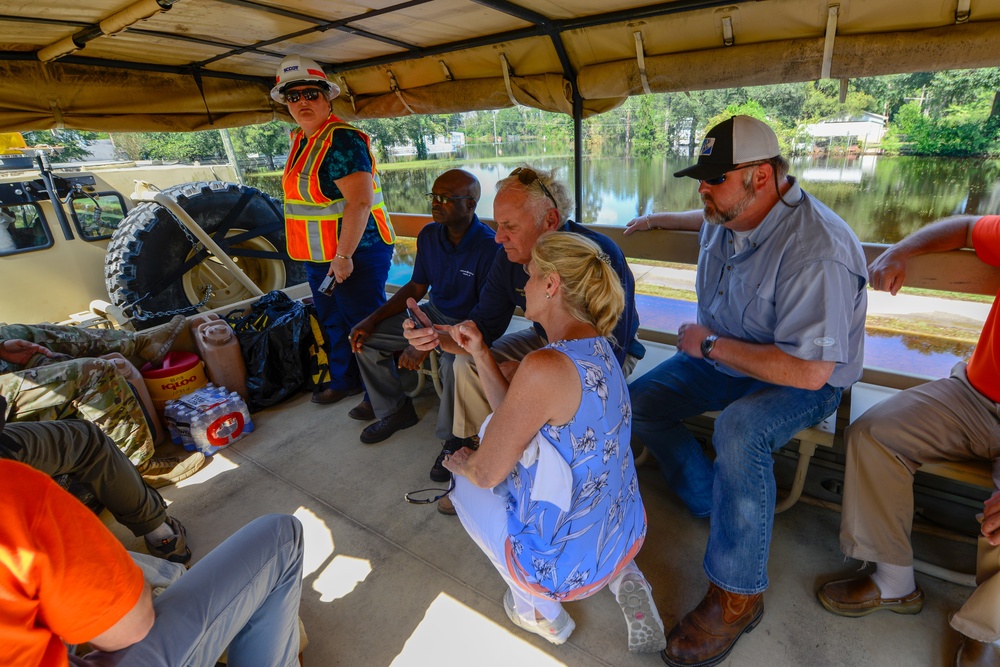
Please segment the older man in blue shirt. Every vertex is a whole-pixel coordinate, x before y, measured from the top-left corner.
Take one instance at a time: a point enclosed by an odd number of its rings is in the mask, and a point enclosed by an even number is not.
[[[430,352],[413,349],[402,335],[407,299],[419,300],[429,293],[429,301],[421,306],[434,323],[453,324],[465,319],[476,304],[497,251],[494,231],[478,219],[475,210],[482,190],[475,176],[465,170],[451,169],[437,178],[427,196],[435,223],[424,227],[417,237],[417,254],[411,279],[395,293],[391,299],[355,326],[350,335],[369,397],[348,413],[353,419],[378,420],[364,429],[359,439],[366,444],[381,442],[400,429],[415,425],[418,420],[410,400],[404,393],[396,368],[395,354],[400,353],[398,367],[419,370]],[[452,431],[454,396],[452,365],[455,355],[445,352],[440,359],[439,373],[443,388],[435,435],[445,441],[444,449],[456,450],[467,443],[456,441]],[[441,468],[431,476],[448,479],[446,470]]]
[[[844,221],[790,178],[773,131],[762,121],[738,115],[714,127],[706,137],[697,163],[675,174],[697,179],[705,209],[678,213],[657,213],[630,221],[625,234],[659,228],[699,231],[700,252],[697,277],[698,322],[683,324],[678,331],[677,354],[637,380],[630,388],[633,405],[633,431],[656,457],[671,487],[696,517],[712,516],[704,565],[710,588],[703,601],[672,630],[662,657],[671,666],[714,665],[726,658],[740,636],[758,624],[763,612],[762,593],[768,587],[767,564],[776,493],[771,454],[802,429],[814,425],[836,410],[843,390],[858,380],[862,372],[867,270],[859,241]],[[717,456],[713,465],[681,420],[719,409],[712,441]]]

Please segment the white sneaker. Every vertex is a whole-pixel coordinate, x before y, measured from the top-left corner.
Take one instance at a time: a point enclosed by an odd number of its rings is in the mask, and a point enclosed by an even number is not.
[[[663,623],[653,601],[651,589],[643,577],[636,574],[628,574],[623,577],[616,598],[625,616],[628,627],[628,651],[635,653],[650,653],[662,651],[667,647]]]
[[[575,628],[575,622],[563,608],[555,621],[539,620],[532,624],[523,620],[516,612],[512,592],[508,589],[505,593],[503,601],[505,611],[512,623],[525,630],[543,637],[555,645],[561,645],[567,640]]]

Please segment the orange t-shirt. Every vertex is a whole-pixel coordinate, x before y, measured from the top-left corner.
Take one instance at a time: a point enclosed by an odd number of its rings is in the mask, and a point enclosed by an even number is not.
[[[7,667],[62,667],[69,663],[63,640],[71,644],[83,643],[108,630],[136,605],[144,586],[143,575],[124,548],[92,512],[43,474],[19,462],[0,460],[0,665]]]
[[[995,402],[1000,402],[1000,311],[1000,293],[993,303],[991,310],[985,323],[976,348],[968,364],[967,372],[970,383],[980,392]],[[984,216],[977,221],[973,229],[973,246],[978,256],[983,262],[995,266],[1000,266],[1000,216]]]

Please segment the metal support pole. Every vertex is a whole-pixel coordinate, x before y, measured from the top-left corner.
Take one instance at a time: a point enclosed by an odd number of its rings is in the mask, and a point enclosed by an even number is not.
[[[574,85],[573,108],[574,130],[574,169],[575,191],[575,220],[581,223],[585,222],[583,218],[583,191],[584,187],[582,169],[582,98],[576,90]]]

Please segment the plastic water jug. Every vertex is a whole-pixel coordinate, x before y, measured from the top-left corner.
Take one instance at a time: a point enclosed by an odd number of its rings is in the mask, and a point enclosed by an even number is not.
[[[149,393],[143,377],[137,368],[120,353],[111,353],[100,357],[111,361],[115,366],[118,372],[123,376],[133,389],[144,409],[144,413],[147,418],[147,422],[152,433],[154,444],[159,444],[164,441],[166,433],[161,422],[156,406]]]
[[[246,400],[247,394],[247,371],[238,340],[229,325],[212,312],[199,316],[191,325],[191,331],[200,355],[206,367],[208,376],[212,383],[236,392]]]
[[[155,367],[147,362],[140,370],[156,410],[162,413],[168,400],[175,399],[206,385],[207,381],[203,363],[196,354],[188,352],[171,351],[164,358],[160,365]]]

